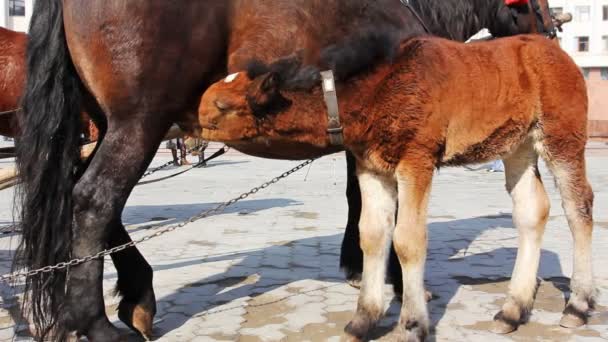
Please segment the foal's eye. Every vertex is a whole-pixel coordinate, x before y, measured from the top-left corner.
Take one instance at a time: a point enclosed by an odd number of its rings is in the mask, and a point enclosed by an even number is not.
[[[230,105],[227,103],[220,100],[215,100],[214,103],[217,108],[221,111],[224,111],[230,109]]]

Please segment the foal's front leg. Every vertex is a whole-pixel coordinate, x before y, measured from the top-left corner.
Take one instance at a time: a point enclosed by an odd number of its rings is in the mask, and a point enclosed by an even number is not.
[[[346,333],[355,340],[362,340],[375,325],[384,312],[384,284],[388,251],[391,233],[394,227],[394,218],[396,206],[396,184],[393,178],[375,173],[359,165],[357,170],[362,196],[362,209],[360,223],[360,245],[363,252],[363,269],[361,286],[356,315],[345,329]]]
[[[399,323],[394,332],[398,340],[411,341],[423,341],[428,334],[429,322],[424,285],[424,272],[427,249],[427,237],[426,222],[427,210],[433,172],[433,167],[431,163],[426,166],[418,161],[414,164],[404,163],[397,169],[398,201],[399,205],[397,223],[394,234],[393,241],[403,272],[403,299]]]

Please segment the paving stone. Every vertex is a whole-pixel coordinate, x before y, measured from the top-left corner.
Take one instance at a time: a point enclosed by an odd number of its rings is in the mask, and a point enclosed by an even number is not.
[[[155,270],[154,285],[158,303],[155,330],[158,341],[339,341],[344,327],[352,317],[357,304],[359,290],[346,285],[338,263],[347,213],[345,197],[345,163],[343,153],[316,160],[304,183],[304,173],[297,173],[220,214],[190,224],[176,231],[140,245],[139,249]],[[592,316],[588,326],[571,331],[557,327],[563,305],[563,293],[555,289],[551,280],[570,276],[572,269],[572,242],[558,194],[544,165],[541,170],[552,205],[543,245],[539,274],[543,279],[529,323],[508,336],[497,336],[488,331],[488,325],[506,298],[508,283],[516,258],[517,234],[511,218],[511,200],[504,190],[504,174],[473,172],[460,168],[445,168],[435,176],[429,211],[429,248],[424,285],[438,297],[429,303],[429,311],[435,328],[431,341],[598,341],[608,339],[608,270],[603,265],[608,255],[608,152],[603,154],[588,157],[588,170],[595,193],[594,265],[596,274],[598,313]],[[152,218],[162,216],[173,222],[177,222],[235,196],[275,174],[294,166],[294,162],[258,159],[231,152],[207,168],[197,169],[166,181],[135,188],[123,214],[134,239],[152,233],[163,223]],[[0,286],[0,340],[31,341],[23,332],[14,335],[11,301],[21,290]],[[108,307],[116,305],[120,299],[111,295],[118,277],[110,258],[105,259],[104,291]],[[380,325],[386,330],[397,323],[401,303],[394,300],[391,286],[385,288],[387,312]],[[5,274],[10,268],[10,254],[16,244],[8,237],[0,236],[0,271]],[[12,189],[0,192],[0,222],[10,222]],[[153,162],[158,165],[171,157],[160,153]],[[126,329],[113,312],[110,320]],[[171,170],[159,172],[159,176],[172,174]]]

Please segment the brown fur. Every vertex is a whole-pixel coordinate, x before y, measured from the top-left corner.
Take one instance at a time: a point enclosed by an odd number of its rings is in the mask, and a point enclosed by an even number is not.
[[[428,331],[428,321],[420,277],[426,256],[426,209],[434,167],[485,162],[503,157],[507,168],[507,186],[514,200],[514,221],[524,239],[532,241],[532,245],[523,245],[530,253],[519,255],[508,300],[497,318],[497,331],[509,332],[526,319],[533,299],[538,258],[528,256],[540,253],[540,243],[548,213],[548,201],[535,163],[539,155],[546,161],[557,178],[575,241],[575,254],[581,261],[575,261],[576,294],[566,310],[562,325],[569,326],[576,322],[571,312],[587,311],[593,295],[590,255],[592,192],[585,175],[584,147],[586,142],[587,96],[583,77],[572,59],[554,43],[542,37],[529,35],[467,45],[437,38],[415,38],[402,43],[393,62],[380,64],[338,86],[337,90],[344,133],[344,147],[358,158],[358,169],[383,177],[395,177],[399,191],[399,214],[393,240],[404,274],[403,308],[400,327],[418,339],[424,339]],[[298,144],[299,155],[316,156],[335,152],[336,147],[331,146],[326,132],[327,114],[319,86],[309,92],[280,91],[279,76],[269,73],[251,80],[243,71],[231,82],[221,81],[211,86],[203,95],[199,109],[199,120],[204,138],[226,142],[233,145],[260,148],[271,141],[274,146]],[[360,300],[356,317],[346,330],[357,338],[375,324],[376,318],[364,313],[379,311],[372,305]],[[264,114],[252,111],[251,102],[259,101],[267,104],[274,99],[291,103],[281,111]],[[361,218],[361,246],[382,245],[363,231],[368,227]],[[365,258],[372,257],[378,252],[364,249]],[[281,148],[276,148],[271,153],[282,154]],[[407,287],[408,277],[412,278],[409,293]],[[221,111],[217,106],[218,101],[223,104]]]
[[[13,137],[17,134],[18,126],[15,120],[15,114],[9,112],[19,108],[19,101],[23,92],[23,86],[25,83],[25,52],[27,41],[27,35],[0,27],[0,112],[8,112],[0,115],[0,135]]]
[[[578,70],[569,57],[555,45],[542,37],[524,36],[468,45],[432,38],[410,40],[401,46],[402,56],[393,65],[381,64],[374,71],[338,87],[342,120],[345,126],[345,147],[371,163],[380,172],[394,172],[398,162],[410,154],[431,158],[436,166],[452,166],[488,161],[507,154],[524,141],[527,135],[534,130],[542,133],[543,139],[568,154],[579,153],[586,139],[585,119],[587,102],[584,82]],[[283,92],[284,96],[294,102],[290,109],[271,117],[256,119],[248,114],[244,94],[250,93],[250,81],[243,73],[232,83],[218,82],[204,94],[199,111],[201,125],[206,128],[210,121],[222,119],[221,113],[213,107],[213,98],[235,105],[226,112],[234,112],[236,120],[225,120],[220,131],[203,131],[207,138],[241,144],[245,138],[252,139],[251,143],[263,143],[267,140],[304,143],[333,152],[325,132],[326,116],[321,91],[315,88],[311,93]],[[562,98],[571,98],[573,104],[564,109]],[[562,149],[566,146],[577,146],[578,150],[572,148]],[[557,114],[566,110],[570,115]],[[572,154],[562,158],[572,160]]]
[[[19,125],[16,119],[16,112],[20,107],[20,100],[23,94],[26,74],[26,65],[25,56],[28,38],[26,34],[10,30],[0,27],[0,113],[0,131],[0,135],[11,137],[16,137],[20,135]],[[94,141],[98,140],[99,130],[84,112],[82,116],[83,125],[89,141]]]

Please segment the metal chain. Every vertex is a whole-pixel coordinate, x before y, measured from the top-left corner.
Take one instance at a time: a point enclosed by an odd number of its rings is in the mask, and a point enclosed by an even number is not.
[[[310,159],[301,164],[262,184],[234,198],[215,207],[200,213],[178,224],[171,225],[153,234],[148,235],[141,238],[82,258],[78,258],[56,264],[25,272],[18,272],[0,276],[0,282],[9,282],[19,278],[35,276],[42,273],[48,273],[78,265],[116,253],[144,242],[181,228],[191,223],[207,217],[215,213],[221,213],[228,207],[274,184],[296,172],[308,165],[312,163],[315,159]]]
[[[18,225],[9,225],[11,226],[0,227],[0,235],[7,234],[19,233],[22,231],[18,227]],[[155,168],[151,169],[145,173],[140,178],[140,180],[155,173],[155,172],[160,171],[174,164],[175,162],[171,161]],[[187,151],[188,155],[198,148],[198,146],[196,146]],[[225,145],[220,149],[226,149],[227,152],[230,148]],[[193,169],[201,164],[201,163],[193,165]],[[0,280],[1,282],[1,277]]]
[[[174,164],[174,161],[170,161],[157,167],[145,172],[140,178],[141,179],[151,175],[158,171],[160,171]],[[186,156],[190,154],[200,147],[201,146],[195,146],[186,152]],[[225,144],[222,148],[226,147]],[[178,158],[181,160],[181,157]]]

